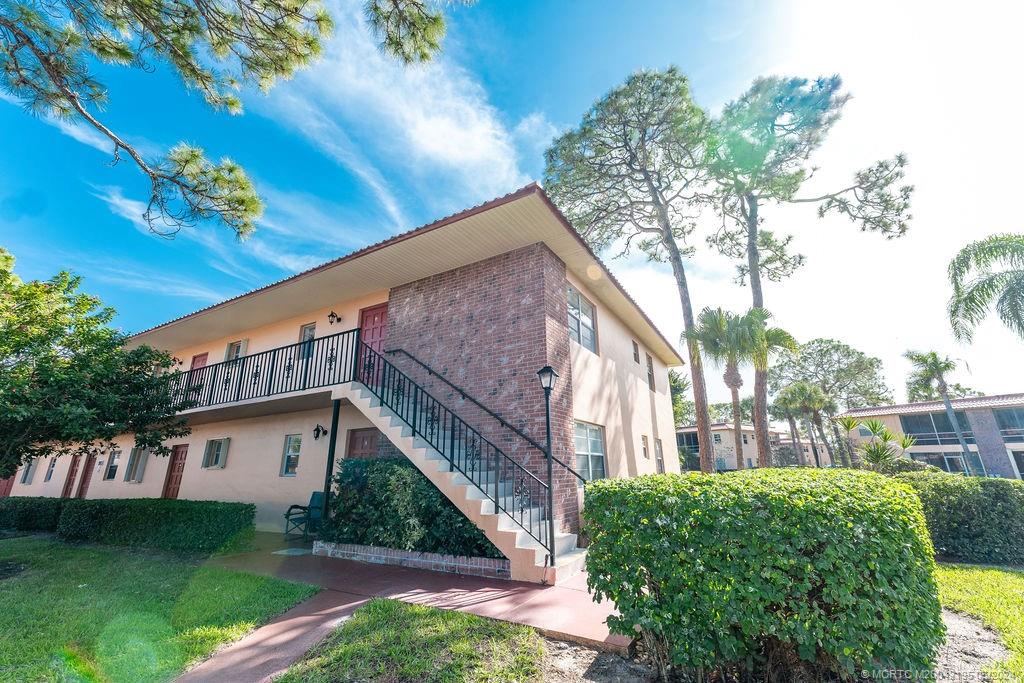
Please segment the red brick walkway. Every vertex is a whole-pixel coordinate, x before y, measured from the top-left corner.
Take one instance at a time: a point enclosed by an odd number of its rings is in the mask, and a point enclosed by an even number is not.
[[[180,681],[209,681],[249,683],[266,680],[285,669],[352,612],[374,596],[468,612],[482,616],[533,626],[550,637],[621,652],[628,646],[628,639],[610,634],[604,620],[612,611],[611,604],[594,602],[586,589],[584,574],[566,583],[551,587],[502,580],[460,576],[409,568],[370,564],[310,555],[288,556],[261,551],[218,558],[213,562],[220,566],[319,585],[327,589],[212,657],[181,677]]]

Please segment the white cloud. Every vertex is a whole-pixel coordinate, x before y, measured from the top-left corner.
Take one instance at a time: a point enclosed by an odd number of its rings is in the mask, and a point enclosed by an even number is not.
[[[438,207],[454,208],[504,193],[528,181],[519,168],[515,136],[508,130],[480,83],[465,69],[443,53],[425,65],[404,66],[379,51],[362,20],[362,3],[357,0],[338,0],[329,7],[336,23],[335,35],[327,44],[323,60],[274,90],[269,97],[254,104],[281,124],[300,131],[326,154],[354,172],[371,187],[394,222],[406,226],[393,188],[376,168],[386,165],[404,180],[423,186],[423,200]]]

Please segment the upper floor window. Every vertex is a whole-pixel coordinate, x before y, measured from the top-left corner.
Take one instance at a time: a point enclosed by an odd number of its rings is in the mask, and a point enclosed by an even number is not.
[[[646,354],[647,374],[647,379],[650,391],[656,391],[654,367],[653,360],[650,354]]]
[[[744,445],[748,444],[748,434],[744,433],[742,435],[742,442]]]
[[[227,361],[235,360],[243,356],[245,352],[245,344],[244,340],[240,340],[229,343],[226,350],[225,359]]]
[[[104,470],[102,480],[111,480],[115,478],[119,464],[121,455],[120,449],[112,449],[109,454],[107,464]]]
[[[280,476],[295,476],[297,472],[297,467],[300,455],[302,438],[301,434],[290,434],[285,437],[284,449],[282,457],[282,462]]]
[[[316,332],[316,323],[310,323],[300,327],[299,342],[302,343],[300,355],[302,359],[307,359],[312,356],[313,348],[313,342]]]
[[[44,478],[44,482],[47,482],[51,480],[55,467],[57,461],[57,457],[51,457]]]
[[[147,461],[149,452],[146,448],[134,447],[130,453],[125,472],[124,481],[138,483],[142,481],[145,467]]]
[[[871,437],[872,433],[869,429],[863,426],[858,426],[858,432],[859,436],[864,437]]]
[[[223,469],[226,465],[226,459],[230,442],[230,438],[226,437],[224,438],[208,440],[205,449],[202,464],[202,468],[207,469]]]
[[[662,442],[660,439],[655,439],[654,447],[655,449],[656,469],[657,473],[661,474],[665,473],[665,466]]]
[[[721,434],[719,433],[715,433],[711,436],[713,437],[713,442],[716,444],[720,444],[722,441]]]
[[[900,420],[903,433],[915,437],[918,445],[958,445],[958,438],[951,422],[945,411],[939,412],[919,414],[901,415]],[[967,443],[974,443],[974,436],[965,414],[957,410],[954,414]]]
[[[1024,442],[1024,408],[1013,408],[997,409],[993,411],[996,419],[997,425],[1003,437],[1005,442]]]
[[[638,343],[634,340],[632,341],[633,357],[634,361],[638,364],[640,363],[640,351]]]
[[[588,481],[605,477],[605,449],[603,428],[597,425],[576,421],[575,426],[574,439],[577,468],[580,474]]]
[[[596,315],[594,306],[573,287],[568,284],[567,288],[568,310],[568,323],[570,338],[591,351],[597,353]]]
[[[649,458],[649,445],[648,438],[645,434],[641,436],[642,444],[642,454],[645,459]]]
[[[37,464],[37,459],[33,458],[24,466],[20,480],[20,484],[31,484]]]

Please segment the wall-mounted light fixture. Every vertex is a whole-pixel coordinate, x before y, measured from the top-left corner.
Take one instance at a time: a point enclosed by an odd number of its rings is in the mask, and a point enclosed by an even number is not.
[[[314,440],[318,440],[322,436],[326,436],[330,431],[318,423],[313,431]]]
[[[336,323],[341,321],[341,316],[336,313],[336,312],[332,310],[327,317],[329,324],[332,325]]]

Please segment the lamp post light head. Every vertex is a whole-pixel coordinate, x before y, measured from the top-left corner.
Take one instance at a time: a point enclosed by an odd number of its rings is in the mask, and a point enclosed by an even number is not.
[[[545,392],[550,392],[554,386],[558,375],[551,366],[548,365],[540,369],[537,373],[541,385]]]

